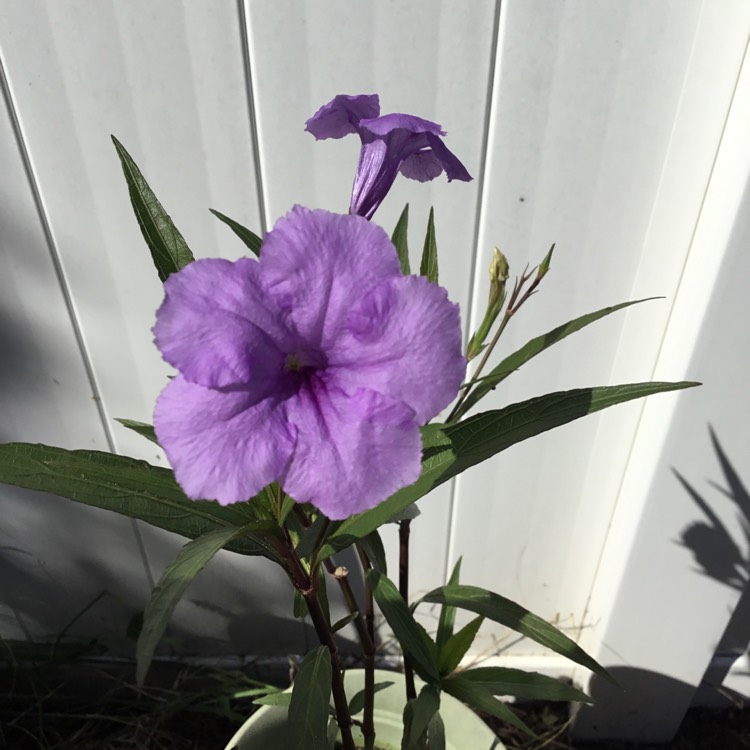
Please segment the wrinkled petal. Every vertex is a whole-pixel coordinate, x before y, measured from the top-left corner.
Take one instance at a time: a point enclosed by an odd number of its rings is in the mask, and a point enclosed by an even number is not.
[[[289,214],[278,220],[274,228],[266,237],[260,261],[261,274],[264,287],[308,346],[325,348],[337,337],[345,322],[348,312],[358,299],[382,279],[401,275],[396,251],[383,229],[359,217],[335,214],[320,210],[313,211],[297,206]]]
[[[278,397],[259,400],[253,391],[222,392],[191,383],[178,375],[162,392],[156,404],[154,419],[156,435],[175,473],[176,480],[190,498],[216,500],[222,504],[244,501],[256,495],[260,490],[283,474],[294,450],[295,432],[286,419],[285,400]]]
[[[264,379],[272,378],[283,363],[283,350],[294,346],[281,312],[261,287],[259,265],[255,260],[241,259],[233,263],[219,258],[194,261],[177,274],[173,274],[165,281],[165,298],[157,313],[157,320],[153,330],[156,344],[166,361],[178,369],[188,380],[205,386],[224,387],[246,382],[252,377]]]
[[[380,111],[378,95],[337,95],[334,99],[319,109],[311,118],[307,120],[305,130],[313,135],[317,139],[340,138],[346,135],[358,132],[358,125],[361,120],[377,117]]]
[[[464,166],[460,161],[445,145],[439,137],[428,134],[427,139],[434,154],[440,160],[449,182],[455,179],[462,181],[471,181],[472,178]]]
[[[399,169],[400,173],[406,177],[421,182],[427,182],[439,176],[443,172],[443,167],[439,159],[429,150],[422,150],[411,155],[404,160]]]
[[[349,394],[328,383],[321,377],[312,380],[288,405],[289,419],[300,429],[297,446],[287,474],[281,481],[285,490],[299,502],[311,502],[331,519],[336,520],[370,509],[402,487],[417,481],[421,468],[421,435],[412,410],[401,402],[364,388],[356,390]]]
[[[402,129],[414,134],[429,133],[439,137],[446,134],[439,124],[411,115],[396,113],[392,113],[370,119],[362,119],[359,124],[361,128],[377,136],[383,137],[398,129]]]
[[[413,409],[419,424],[423,424],[436,415],[454,399],[465,376],[466,362],[461,350],[461,326],[458,306],[449,301],[445,290],[421,276],[402,276],[379,285],[352,307],[347,320],[347,330],[328,353],[329,363],[328,371],[336,382],[349,387],[366,387],[403,402]]]

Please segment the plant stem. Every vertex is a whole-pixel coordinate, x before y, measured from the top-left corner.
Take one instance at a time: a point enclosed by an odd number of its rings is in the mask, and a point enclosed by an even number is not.
[[[399,522],[399,591],[407,606],[408,606],[409,582],[409,556],[410,518]],[[405,653],[403,657],[407,700],[416,699],[416,692],[413,668],[408,658]]]
[[[363,648],[365,679],[365,697],[363,715],[362,733],[365,739],[365,750],[373,750],[375,738],[374,719],[374,680],[375,656],[374,604],[372,590],[367,579],[367,572],[370,568],[370,562],[361,546],[356,544],[357,550],[362,568],[365,591],[365,615],[366,623],[365,632],[370,649]]]
[[[321,644],[327,647],[330,654],[332,670],[332,690],[337,722],[341,735],[343,750],[356,750],[351,730],[352,722],[343,682],[342,671],[335,639],[319,600],[314,576],[312,580],[296,555],[288,531],[284,528],[284,540],[277,540],[276,549],[287,564],[287,571],[293,583],[305,599],[316,633]]]

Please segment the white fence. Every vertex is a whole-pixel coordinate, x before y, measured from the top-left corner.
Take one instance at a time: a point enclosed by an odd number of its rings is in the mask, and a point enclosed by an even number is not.
[[[236,258],[243,247],[206,209],[217,208],[260,232],[295,203],[344,211],[356,161],[357,139],[317,143],[303,131],[304,120],[336,93],[379,93],[384,111],[411,112],[443,124],[451,146],[476,179],[470,184],[398,182],[375,218],[390,230],[407,198],[411,204],[411,246],[419,247],[429,207],[435,205],[442,281],[463,308],[466,332],[478,323],[486,297],[486,269],[494,243],[503,248],[516,274],[558,243],[552,271],[540,293],[507,330],[506,350],[579,314],[628,299],[664,295],[568,340],[504,383],[489,400],[493,407],[554,390],[652,379],[705,381],[704,388],[624,406],[522,444],[432,493],[414,527],[414,593],[439,585],[459,554],[464,556],[464,581],[498,590],[573,633],[631,690],[614,695],[593,684],[601,702],[578,721],[581,735],[667,736],[675,729],[716,652],[747,581],[748,455],[750,433],[746,385],[750,359],[747,288],[750,275],[750,63],[745,62],[750,22],[750,4],[741,0],[627,0],[616,4],[581,0],[423,0],[401,3],[198,0],[0,0],[0,58],[4,99],[0,124],[0,438],[115,451],[162,463],[159,451],[112,421],[115,416],[147,421],[168,372],[151,343],[150,329],[161,291],[132,213],[109,134],[115,133],[131,152],[197,255]],[[182,541],[165,533],[72,503],[3,487],[0,491],[1,636],[39,640],[61,633],[101,639],[122,650],[124,627]],[[171,636],[177,653],[272,654],[298,649],[304,636],[275,568],[226,553],[201,574],[178,609]],[[568,669],[533,645],[487,631],[481,655],[548,671]],[[721,648],[743,652],[749,635],[740,616]],[[711,678],[746,691],[740,675],[716,664]]]

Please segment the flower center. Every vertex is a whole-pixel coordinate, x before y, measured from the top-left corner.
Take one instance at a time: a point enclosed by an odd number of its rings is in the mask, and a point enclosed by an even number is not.
[[[300,349],[287,354],[284,367],[287,372],[298,372],[302,374],[311,374],[316,371],[323,369],[327,366],[327,358],[322,352],[315,350]]]

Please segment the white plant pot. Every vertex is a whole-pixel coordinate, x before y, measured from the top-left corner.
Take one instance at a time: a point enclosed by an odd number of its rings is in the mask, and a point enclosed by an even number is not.
[[[446,730],[446,750],[504,750],[504,746],[484,721],[465,705],[451,696],[441,693],[440,713]],[[374,721],[376,733],[376,745],[379,750],[399,750],[401,746],[403,710],[406,702],[403,674],[376,669],[375,682],[393,681],[393,685],[376,693],[375,700]],[[290,747],[286,732],[287,708],[263,706],[249,718],[227,744],[225,750],[295,750]],[[347,694],[350,698],[364,687],[364,669],[348,670],[343,677]],[[356,725],[353,729],[355,742],[363,747],[363,738]]]

